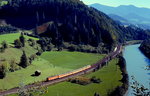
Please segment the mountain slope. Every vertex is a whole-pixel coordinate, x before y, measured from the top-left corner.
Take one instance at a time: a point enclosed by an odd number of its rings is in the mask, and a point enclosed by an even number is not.
[[[129,21],[122,17],[114,14],[108,14],[108,16],[117,22],[121,25],[130,25],[131,23]]]
[[[125,40],[142,39],[142,40],[149,37],[145,32],[144,30],[128,27],[128,28],[121,26],[118,24],[105,14],[93,8],[89,7],[85,5],[79,0],[48,0],[50,1],[44,0],[22,0],[24,1],[13,0],[13,2],[10,2],[6,5],[0,8],[0,19],[4,19],[6,23],[22,29],[36,29],[35,34],[40,36],[42,37],[46,37],[51,38],[50,41],[57,46],[62,44],[62,42],[68,42],[72,44],[72,43],[76,45],[91,45],[95,47],[102,46],[109,50],[110,51],[114,45],[118,42],[124,42]]]
[[[6,6],[5,7],[4,5],[0,11],[0,17],[1,19],[5,19],[7,23],[20,28],[26,29],[30,29],[34,28],[38,25],[44,24],[43,26],[46,26],[43,28],[44,27],[37,28],[41,30],[40,31],[38,30],[38,34],[41,36],[47,36],[51,37],[53,42],[55,43],[60,41],[71,42],[75,43],[76,44],[89,44],[93,46],[98,46],[100,42],[110,46],[115,42],[118,41],[123,41],[120,37],[118,33],[120,32],[118,27],[113,20],[103,13],[98,11],[83,4],[81,1],[77,0],[48,0],[50,1],[45,0],[45,1],[41,0],[37,0],[31,1],[33,0],[23,1],[17,2],[17,0],[15,0]],[[45,23],[49,24],[47,26]],[[42,29],[43,31],[41,32]]]
[[[129,21],[131,24],[134,24],[142,28],[149,28],[146,26],[150,26],[150,16],[149,18],[150,14],[150,9],[146,8],[141,8],[131,5],[123,5],[116,7],[112,7],[99,4],[91,4],[93,5],[89,5],[107,14],[114,14],[122,17]],[[140,25],[142,24],[143,26]]]

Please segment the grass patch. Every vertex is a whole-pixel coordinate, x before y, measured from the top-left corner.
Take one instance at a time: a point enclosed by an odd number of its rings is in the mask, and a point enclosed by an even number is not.
[[[0,89],[8,89],[19,86],[19,83],[23,81],[25,85],[26,84],[27,84],[39,81],[46,80],[47,77],[52,76],[58,74],[65,73],[80,67],[82,67],[86,65],[92,64],[96,62],[104,56],[105,55],[95,54],[86,53],[78,52],[72,52],[62,51],[60,52],[54,51],[50,52],[46,52],[41,56],[33,62],[34,63],[25,69],[22,69],[17,71],[8,73],[5,79],[0,79]],[[29,75],[31,75],[37,70],[39,70],[43,73],[38,77],[33,77]],[[17,54],[16,57],[18,54],[17,52]],[[5,83],[6,82],[8,83]]]
[[[54,51],[50,52],[44,52],[39,58],[34,61],[32,65],[31,65],[25,69],[23,69],[13,72],[9,72],[4,79],[0,79],[0,89],[5,90],[3,89],[8,89],[16,87],[18,87],[20,82],[22,82],[26,85],[27,84],[34,83],[34,82],[46,80],[47,77],[52,76],[58,74],[65,73],[81,67],[95,63],[99,60],[103,58],[106,55],[88,53],[76,52],[72,52],[62,51],[60,52]],[[7,48],[4,53],[0,53],[0,58],[4,58],[8,61],[15,58],[19,63],[20,57],[22,55],[22,51],[21,49],[13,48]],[[21,33],[12,33],[14,34],[10,34],[0,35],[0,43],[5,40],[8,44],[12,44],[14,41],[14,40],[19,38],[20,34]],[[37,51],[33,48],[27,45],[27,46],[23,48],[26,52],[27,56],[29,56],[36,52]],[[38,77],[34,77],[30,76],[37,70],[39,70],[43,73]],[[37,40],[37,38],[34,38],[26,36],[25,37],[27,41],[30,38]]]
[[[4,60],[8,61],[15,59],[18,63],[20,62],[20,58],[22,55],[22,51],[23,49],[26,53],[28,57],[36,53],[38,51],[36,50],[32,47],[28,45],[25,46],[25,47],[21,49],[15,48],[9,48],[5,49],[5,51],[1,53],[0,54],[0,59],[6,59]]]
[[[9,46],[9,48],[5,49],[5,51],[1,53],[0,54],[0,60],[3,59],[4,59],[9,62],[9,61],[14,59],[18,62],[16,63],[19,63],[21,55],[22,55],[22,50],[24,50],[26,52],[27,56],[30,56],[36,53],[38,51],[33,48],[34,47],[29,46],[29,45],[26,41],[26,46],[25,47],[20,49],[11,47]],[[14,41],[14,40],[19,39],[20,35],[20,33],[11,33],[13,34],[8,34],[0,35],[0,42],[1,44],[4,40],[5,41],[10,45],[13,45]],[[38,38],[35,38],[24,35],[25,39],[28,40],[30,38],[36,40],[38,40]]]
[[[27,84],[43,80],[46,80],[46,77],[53,75],[54,75],[58,74],[63,73],[71,70],[69,69],[67,69],[59,67],[53,67],[52,64],[51,64],[45,60],[43,59],[37,59],[37,60],[33,62],[34,63],[25,69],[22,69],[17,71],[8,73],[6,77],[4,79],[0,79],[0,89],[8,89],[19,86],[19,83],[24,82],[22,83]],[[36,70],[40,70],[42,73],[43,74],[37,77],[33,77],[31,76]]]
[[[75,52],[61,51],[62,52],[53,51],[51,52],[46,52],[41,55],[41,59],[42,58],[50,62],[51,63],[55,66],[63,67],[64,68],[75,69],[80,68],[87,65],[90,65],[97,62],[97,61],[101,59],[106,55],[95,54],[89,53]]]
[[[107,92],[110,91],[114,90],[116,87],[121,85],[122,83],[118,80],[121,80],[122,77],[121,72],[119,66],[116,66],[116,64],[118,61],[118,59],[115,59],[111,61],[108,66],[107,66],[96,72],[92,73],[88,75],[85,75],[90,78],[94,76],[96,76],[96,77],[101,79],[102,82],[100,84],[96,84],[94,83],[84,86],[76,84],[74,84],[67,82],[60,83],[55,85],[49,86],[48,91],[48,93],[43,96],[93,96],[95,92],[100,93],[101,96],[107,96]]]
[[[16,94],[9,94],[11,95],[6,95],[9,96],[19,96]]]
[[[8,1],[0,0],[0,7],[8,4]]]
[[[14,40],[19,39],[20,35],[20,33],[14,33],[10,34],[6,34],[0,35],[0,43],[2,43],[5,39],[6,42],[10,44],[15,42],[14,41]],[[24,36],[26,39],[27,40],[30,38],[36,40],[38,40],[38,38],[31,37],[24,35]]]

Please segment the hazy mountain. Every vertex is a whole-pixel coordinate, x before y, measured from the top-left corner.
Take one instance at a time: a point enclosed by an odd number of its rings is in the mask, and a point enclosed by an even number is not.
[[[119,42],[123,42],[124,41],[118,33],[120,33],[119,26],[110,18],[105,14],[93,8],[90,8],[82,3],[80,0],[48,0],[50,1],[44,0],[22,0],[24,1],[13,0],[13,2],[11,2],[7,5],[2,7],[0,10],[0,19],[5,19],[6,23],[22,29],[32,29],[37,28],[37,30],[36,34],[40,35],[41,36],[46,36],[52,38],[52,42],[56,44],[56,43],[61,42],[70,42],[76,44],[82,44],[86,45],[88,44],[93,46],[97,46],[101,43],[105,44],[108,48],[109,49],[111,49],[112,45],[119,41]]]
[[[129,21],[122,17],[114,14],[108,14],[108,16],[117,22],[121,25],[130,25],[131,23]]]
[[[146,8],[141,8],[131,5],[121,5],[117,7],[112,7],[99,4],[91,4],[93,5],[89,5],[109,15],[110,14],[118,15],[119,16],[127,20],[128,20],[129,23],[134,24],[137,26],[139,26],[143,28],[147,28],[147,26],[150,26],[150,9]],[[115,20],[117,19],[116,17]]]

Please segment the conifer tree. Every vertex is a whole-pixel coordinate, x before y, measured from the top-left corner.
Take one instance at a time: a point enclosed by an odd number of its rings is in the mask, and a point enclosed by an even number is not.
[[[6,41],[4,41],[2,42],[2,46],[4,49],[8,48],[8,45]]]
[[[25,39],[23,34],[21,34],[21,36],[19,37],[21,44],[22,42],[22,47],[25,47]]]
[[[4,78],[6,75],[6,67],[2,64],[0,67],[0,78]]]
[[[23,53],[21,57],[20,64],[21,67],[26,68],[29,64],[28,59],[24,50]]]

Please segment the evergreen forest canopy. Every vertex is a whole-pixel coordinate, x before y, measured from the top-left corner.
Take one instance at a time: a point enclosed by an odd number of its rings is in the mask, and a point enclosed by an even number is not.
[[[140,46],[141,47],[139,47],[142,52],[149,58],[150,58],[150,39],[146,39],[148,40],[144,40]]]
[[[87,6],[82,3],[82,1],[78,0],[9,0],[8,4],[0,8],[0,19],[4,20],[9,24],[18,28],[25,29],[32,29],[36,28],[35,34],[43,37],[47,37],[51,38],[51,42],[56,45],[56,44],[60,44],[63,42],[67,42],[75,44],[90,45],[96,47],[100,45],[102,45],[106,47],[109,51],[112,50],[112,46],[113,46],[118,42],[123,42],[127,40],[142,40],[150,37],[149,36],[150,31],[146,31],[139,28],[127,27],[121,26],[111,19],[108,16],[101,12],[93,8]]]

